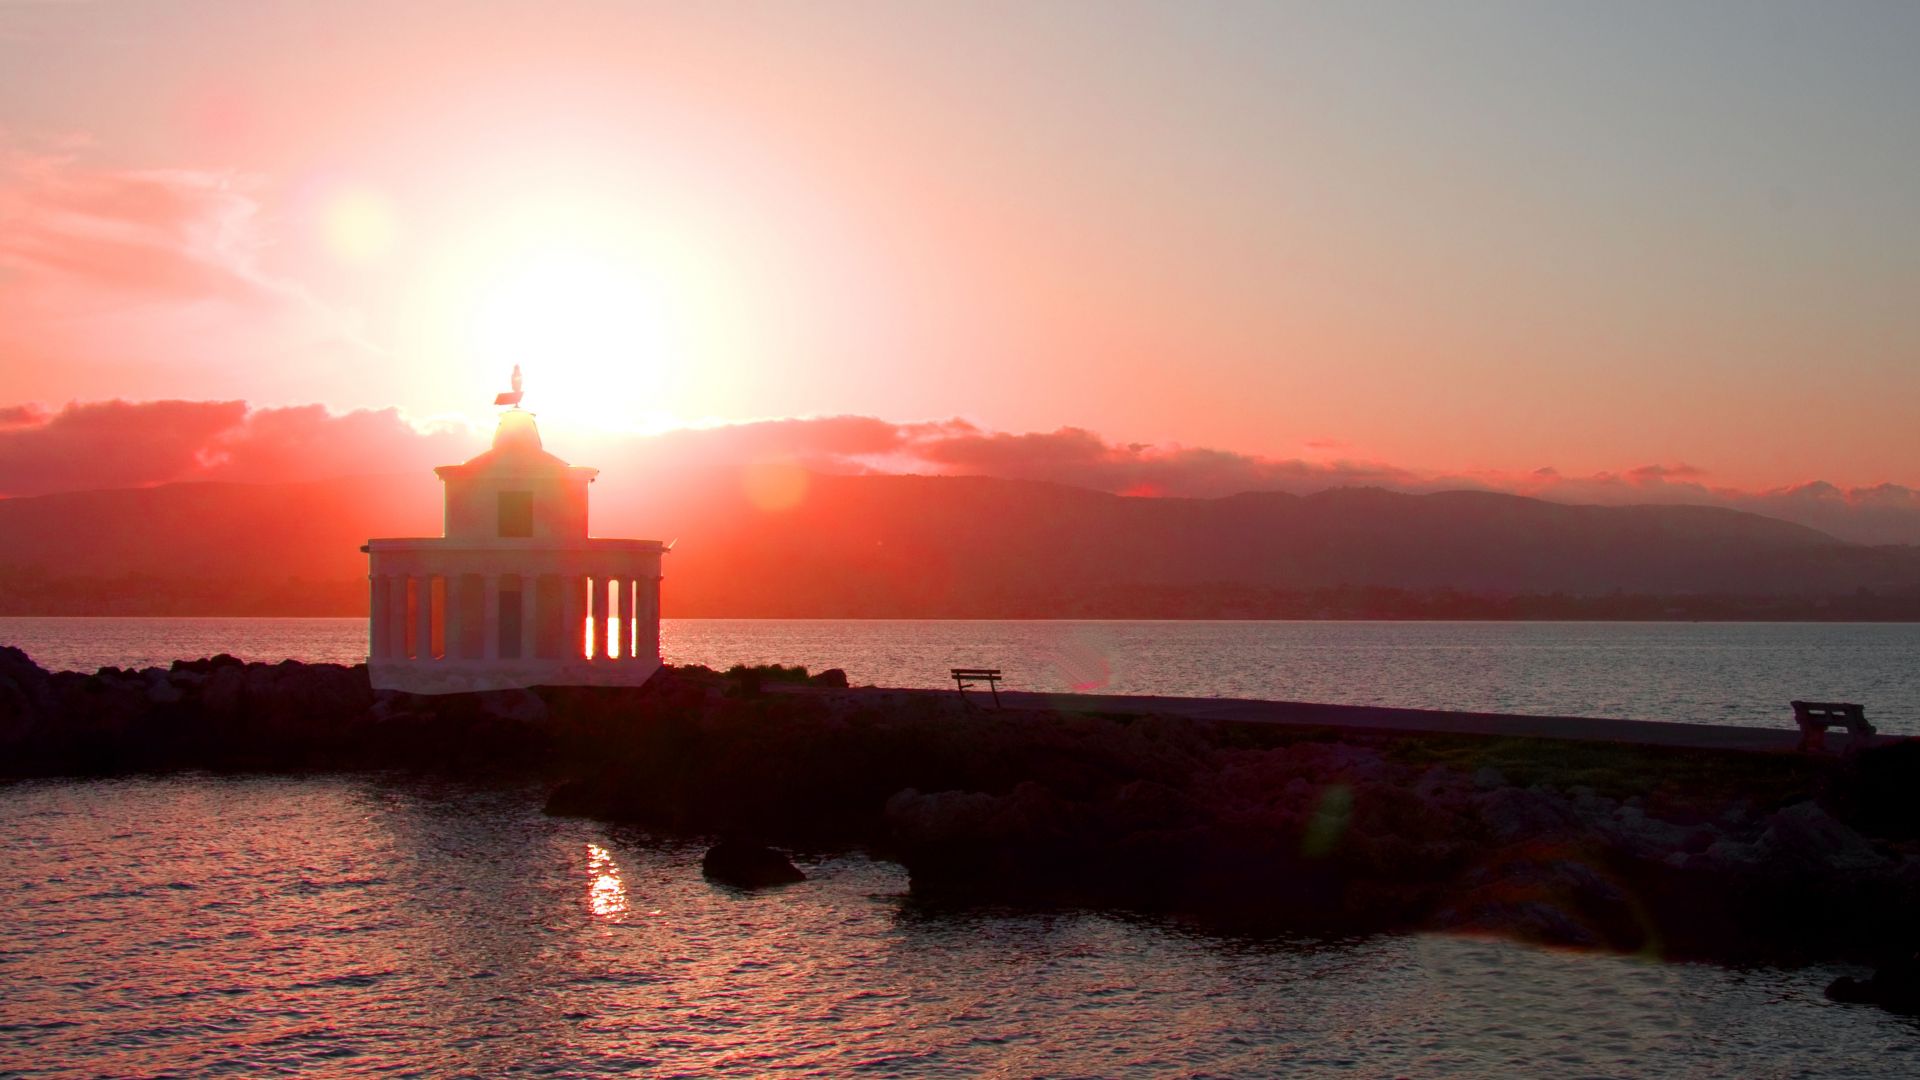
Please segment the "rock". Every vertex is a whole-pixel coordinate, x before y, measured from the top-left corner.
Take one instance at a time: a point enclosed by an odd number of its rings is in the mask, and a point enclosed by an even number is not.
[[[554,816],[575,817],[591,817],[604,811],[606,801],[595,786],[579,780],[568,780],[557,785],[548,797],[543,812]]]
[[[909,850],[950,845],[964,846],[1018,844],[1039,840],[1055,839],[1071,833],[1072,808],[1044,785],[1025,780],[1004,796],[972,791],[948,791],[923,794],[911,788],[895,793],[885,804],[884,819],[893,838]]]
[[[1192,799],[1185,793],[1157,781],[1135,780],[1121,787],[1107,809],[1109,828],[1130,831],[1184,827],[1192,825],[1199,816]]]
[[[245,668],[245,662],[229,654],[223,653],[214,657],[195,660],[175,660],[169,670],[175,672],[188,672],[207,676],[220,668],[235,667]]]
[[[1553,847],[1515,850],[1494,864],[1480,868],[1462,879],[1463,893],[1436,915],[1435,924],[1451,930],[1500,934],[1539,943],[1580,947],[1638,948],[1646,939],[1632,900],[1607,874],[1577,857],[1560,854]]]
[[[1920,839],[1920,800],[1913,799],[1913,792],[1920,783],[1920,740],[1902,740],[1891,744],[1868,747],[1850,755],[1841,774],[1835,778],[1829,800],[1848,824],[1864,833],[1891,840]]]
[[[1853,1004],[1874,1004],[1891,1011],[1909,1014],[1920,1014],[1920,955],[1909,955],[1880,965],[1869,979],[1861,980],[1850,977],[1839,978],[1826,988],[1825,995],[1832,1001]]]
[[[1434,801],[1452,798],[1462,786],[1470,781],[1459,772],[1439,766],[1432,766],[1422,773],[1413,788],[1414,794],[1423,800]]]
[[[38,667],[24,651],[12,646],[0,646],[0,715],[15,715],[22,718],[43,713],[53,706],[49,673]]]
[[[1593,832],[1618,849],[1641,858],[1663,860],[1675,852],[1702,853],[1722,837],[1716,830],[1706,827],[1685,827],[1647,815],[1638,808],[1622,805],[1609,814],[1601,810],[1586,819]]]
[[[1310,742],[1288,747],[1281,756],[1288,766],[1303,771],[1316,782],[1323,783],[1334,780],[1354,782],[1390,782],[1392,778],[1386,761],[1379,751],[1371,747],[1338,742]]]
[[[1761,856],[1772,866],[1816,873],[1831,870],[1858,872],[1888,869],[1889,861],[1861,836],[1833,817],[1815,802],[1807,801],[1783,809],[1770,817],[1758,843]]]
[[[819,687],[837,689],[846,689],[849,685],[848,679],[844,670],[839,668],[830,668],[813,675],[808,681],[808,685]]]
[[[548,720],[549,711],[545,702],[533,691],[522,689],[485,691],[477,695],[481,712],[486,716],[523,723],[538,723]]]
[[[155,704],[173,704],[183,700],[183,692],[168,679],[165,674],[157,669],[151,669],[145,680],[145,690],[148,701]]]
[[[771,847],[734,840],[724,840],[709,849],[702,858],[702,872],[708,879],[745,889],[754,889],[806,880],[806,875],[784,855]]]
[[[201,690],[200,699],[203,709],[209,716],[223,720],[232,720],[240,714],[243,697],[248,681],[246,669],[242,666],[220,666],[211,670],[208,680]]]
[[[1504,787],[1483,793],[1475,800],[1481,819],[1498,838],[1506,842],[1535,837],[1577,834],[1585,827],[1579,815],[1563,800],[1542,790]]]

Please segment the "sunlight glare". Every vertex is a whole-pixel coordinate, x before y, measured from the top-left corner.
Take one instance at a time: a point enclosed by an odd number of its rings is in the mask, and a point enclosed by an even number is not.
[[[335,193],[326,200],[321,216],[321,231],[327,248],[336,258],[349,263],[371,262],[385,255],[392,248],[397,232],[396,217],[391,203],[377,192],[364,188],[350,188]]]
[[[590,909],[594,915],[609,918],[625,914],[629,907],[626,889],[619,875],[619,869],[608,850],[596,844],[587,843],[589,888],[588,900]]]
[[[474,315],[473,338],[480,362],[502,370],[519,363],[528,371],[529,407],[547,406],[577,422],[612,429],[631,429],[659,411],[654,403],[661,369],[677,359],[659,283],[638,267],[607,253],[584,248],[552,247],[518,260],[484,290]]]

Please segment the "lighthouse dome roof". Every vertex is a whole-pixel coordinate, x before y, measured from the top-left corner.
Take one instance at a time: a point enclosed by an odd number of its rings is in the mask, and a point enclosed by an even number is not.
[[[569,472],[575,467],[544,449],[533,413],[514,409],[502,413],[489,449],[458,466],[444,466],[436,470],[442,477],[488,473],[526,476]],[[584,470],[590,474],[598,470]]]

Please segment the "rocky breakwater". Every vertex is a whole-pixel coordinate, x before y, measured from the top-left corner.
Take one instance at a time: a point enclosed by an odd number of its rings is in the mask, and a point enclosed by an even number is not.
[[[656,722],[554,793],[550,809],[683,830],[739,833],[802,846],[858,842],[907,866],[915,896],[933,902],[1124,906],[1257,930],[1425,929],[1493,933],[1564,945],[1705,958],[1872,958],[1912,947],[1911,913],[1920,899],[1920,822],[1902,795],[1920,781],[1920,745],[1902,742],[1843,759],[1579,743],[1549,739],[1428,736],[1049,711],[976,711],[951,698],[872,691],[803,691],[742,700],[681,676],[672,692],[702,703]]]
[[[708,698],[742,702],[760,697],[762,683],[844,688],[845,674],[772,666],[718,674],[698,668],[677,677],[671,672],[643,688],[547,688],[425,697],[371,689],[365,665],[245,662],[225,655],[136,670],[107,667],[91,673],[45,671],[18,648],[0,646],[0,777],[96,775],[183,769],[242,770],[422,769],[465,775],[503,774],[568,776],[588,770],[643,731],[696,717],[709,709]]]
[[[187,768],[246,769],[415,768],[549,778],[551,811],[639,823],[660,831],[816,848],[861,845],[907,866],[915,895],[927,901],[1124,906],[1259,930],[1447,929],[1668,956],[1872,959],[1913,953],[1920,881],[1920,744],[1902,741],[1841,758],[1668,749],[1529,738],[1434,736],[1074,712],[1070,699],[1048,710],[986,711],[947,696],[844,688],[838,672],[811,677],[795,669],[667,670],[642,689],[555,689],[423,698],[371,692],[364,668],[212,659],[135,672],[45,673],[16,649],[0,649],[0,774],[22,776]]]
[[[1494,933],[1552,944],[1710,958],[1876,955],[1913,943],[1910,915],[1920,897],[1920,851],[1910,833],[1874,836],[1870,823],[1844,820],[1820,795],[1844,792],[1849,776],[1824,776],[1802,788],[1757,767],[1739,784],[1715,790],[1663,782],[1660,769],[1618,777],[1603,791],[1577,776],[1530,780],[1489,766],[1467,769],[1431,763],[1424,745],[1306,741],[1273,747],[1215,749],[1183,783],[1144,776],[1077,792],[1034,778],[1001,792],[903,790],[887,802],[888,838],[922,895],[1121,905],[1185,912],[1244,927],[1341,931],[1396,928]],[[1577,757],[1583,749],[1563,746],[1534,749]]]
[[[288,661],[275,664],[247,663],[229,656],[174,662],[169,668],[101,669],[94,673],[46,672],[18,648],[0,647],[0,776],[90,775],[183,769],[288,771],[417,767],[473,771],[545,760],[554,740],[546,705],[532,693],[468,695],[440,702],[372,691],[365,667]]]

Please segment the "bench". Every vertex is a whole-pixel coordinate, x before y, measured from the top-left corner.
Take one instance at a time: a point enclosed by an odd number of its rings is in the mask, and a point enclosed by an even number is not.
[[[949,670],[956,683],[956,689],[965,701],[965,691],[969,685],[984,682],[989,688],[993,696],[994,705],[997,710],[1000,706],[997,695],[997,683],[1002,680],[1001,669],[969,668],[953,668]]]
[[[1831,702],[1809,702],[1796,700],[1791,702],[1795,715],[1795,720],[1802,733],[1798,749],[1803,752],[1819,752],[1825,749],[1825,736],[1828,728],[1838,726],[1846,728],[1850,736],[1848,750],[1865,744],[1865,740],[1876,733],[1876,729],[1865,719],[1863,705],[1855,703]]]

